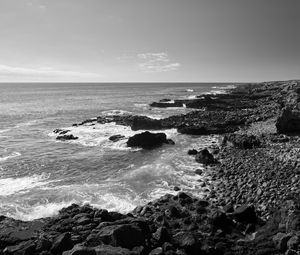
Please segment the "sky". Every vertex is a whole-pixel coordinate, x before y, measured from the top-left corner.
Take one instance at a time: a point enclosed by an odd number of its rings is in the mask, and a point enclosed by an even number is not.
[[[294,79],[300,79],[300,0],[294,0],[90,0],[0,0],[0,82],[117,82],[241,82]]]

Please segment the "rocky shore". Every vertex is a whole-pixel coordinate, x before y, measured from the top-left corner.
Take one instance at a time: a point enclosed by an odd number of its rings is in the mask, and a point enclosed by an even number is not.
[[[204,135],[217,134],[221,135],[220,144],[211,148],[193,148],[187,153],[205,167],[206,174],[209,174],[214,184],[204,183],[211,191],[204,197],[199,198],[180,191],[175,195],[166,195],[141,207],[138,207],[126,215],[88,206],[72,205],[61,210],[57,216],[28,222],[24,222],[0,216],[0,254],[62,254],[66,255],[95,254],[134,254],[138,255],[149,254],[153,255],[190,254],[219,255],[240,254],[273,255],[277,254],[296,255],[300,253],[300,81],[283,81],[241,85],[228,94],[200,96],[192,100],[175,100],[174,103],[167,100],[152,103],[151,107],[176,107],[185,106],[196,110],[184,115],[179,115],[159,120],[155,120],[144,116],[117,115],[86,120],[73,126],[90,125],[112,122],[122,125],[130,126],[132,130],[162,130],[168,128],[177,128],[178,132],[190,135]],[[173,144],[163,133],[142,132],[128,139],[127,146],[139,146],[145,149],[152,149],[164,143]],[[57,129],[55,133],[61,142],[78,139],[67,130]],[[125,139],[119,133],[109,140]]]

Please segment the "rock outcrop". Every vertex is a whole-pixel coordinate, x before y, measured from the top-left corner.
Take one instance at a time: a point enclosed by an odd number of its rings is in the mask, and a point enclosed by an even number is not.
[[[127,144],[128,147],[140,147],[144,149],[150,149],[161,146],[163,144],[173,144],[173,142],[172,140],[168,140],[166,134],[164,133],[152,133],[148,131],[141,133],[133,136],[128,139]]]
[[[300,110],[295,110],[288,108],[284,108],[281,113],[277,119],[276,124],[277,132],[283,134],[300,133]]]

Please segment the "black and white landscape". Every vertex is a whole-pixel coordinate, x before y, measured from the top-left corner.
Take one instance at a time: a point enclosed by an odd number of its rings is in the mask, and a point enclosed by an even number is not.
[[[197,1],[165,0],[158,1],[142,0],[0,0],[0,255],[57,255],[130,255],[197,255],[300,255],[300,37],[298,32],[300,24],[300,2],[295,0],[279,1],[201,0]]]

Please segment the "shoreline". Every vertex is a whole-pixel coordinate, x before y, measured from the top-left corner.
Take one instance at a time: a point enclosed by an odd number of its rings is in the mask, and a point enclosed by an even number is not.
[[[216,184],[206,198],[200,199],[182,192],[175,195],[167,195],[142,207],[137,208],[127,215],[84,206],[80,207],[73,205],[61,210],[58,216],[28,222],[24,222],[0,216],[0,254],[14,254],[25,251],[29,254],[77,254],[81,249],[82,254],[200,254],[268,254],[284,254],[288,249],[291,254],[299,254],[300,220],[298,203],[300,199],[300,166],[297,155],[300,151],[299,144],[300,140],[297,134],[278,134],[276,124],[285,107],[298,111],[300,81],[288,81],[240,85],[228,94],[205,95],[203,99],[183,100],[175,100],[174,107],[182,104],[199,109],[206,105],[206,111],[197,111],[157,120],[142,116],[121,116],[117,115],[88,120],[74,126],[97,123],[106,123],[115,122],[121,125],[130,126],[132,130],[142,130],[146,129],[159,131],[167,127],[176,128],[179,133],[191,135],[210,135],[215,134],[226,136],[218,152],[210,149],[215,161],[208,164],[207,168]],[[165,107],[166,102],[158,102],[156,106]],[[289,245],[289,240],[297,240]],[[197,157],[202,152],[197,150]],[[65,132],[67,130],[61,130],[56,133]]]

